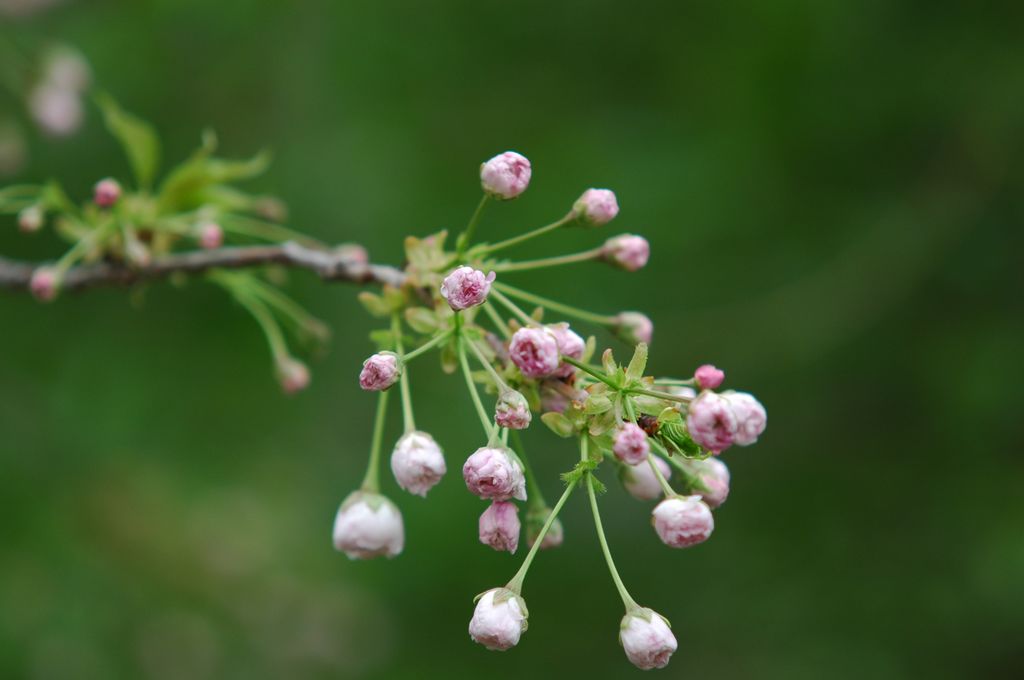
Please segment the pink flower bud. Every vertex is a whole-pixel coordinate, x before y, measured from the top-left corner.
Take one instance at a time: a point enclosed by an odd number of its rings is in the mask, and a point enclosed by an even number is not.
[[[697,368],[694,375],[695,382],[699,388],[713,390],[720,386],[725,379],[725,372],[710,364],[704,364]]]
[[[365,360],[359,378],[361,388],[370,391],[383,391],[394,385],[401,378],[402,367],[397,355],[392,352],[379,352]]]
[[[647,501],[658,499],[662,494],[662,488],[648,461],[631,465],[624,466],[622,470],[622,482],[628,493],[638,500]],[[655,463],[665,479],[670,479],[672,472],[670,467],[661,457],[655,456]]]
[[[276,364],[277,376],[283,390],[286,394],[293,394],[307,388],[310,382],[310,373],[308,367],[302,362],[292,357],[284,356],[277,360]]]
[[[757,399],[748,393],[730,391],[722,394],[727,400],[737,422],[737,428],[734,438],[734,443],[741,446],[747,446],[755,443],[766,427],[767,419],[766,410]]]
[[[532,414],[526,398],[522,393],[514,390],[505,390],[500,395],[495,408],[495,421],[499,426],[516,430],[527,429],[532,419]]]
[[[120,198],[122,193],[122,189],[119,183],[115,180],[111,178],[105,178],[97,183],[94,188],[94,203],[101,208],[109,208],[116,204]]]
[[[641,343],[651,344],[653,332],[653,324],[647,316],[638,312],[623,312],[617,315],[613,331],[625,341],[635,345]]]
[[[514,554],[517,550],[521,525],[518,516],[518,509],[515,504],[507,501],[494,501],[481,515],[479,519],[479,539],[482,544],[487,545],[498,551],[507,551]]]
[[[29,95],[28,107],[34,121],[43,132],[54,137],[65,137],[77,131],[83,120],[84,112],[80,96],[77,92],[63,88],[53,84],[44,83],[35,87]]]
[[[669,662],[671,655],[677,650],[677,641],[663,617],[650,609],[644,608],[627,613],[621,621],[619,639],[630,662],[638,668],[644,670],[664,668]]]
[[[708,491],[697,491],[710,508],[715,509],[724,503],[728,496],[730,488],[730,473],[726,465],[720,460],[716,458],[710,458],[705,460],[697,460],[691,461],[701,483]]]
[[[200,225],[198,229],[198,237],[199,245],[205,249],[214,249],[218,248],[223,244],[224,238],[224,234],[222,229],[219,224],[212,222],[207,222]]]
[[[468,458],[463,467],[463,476],[469,491],[483,499],[504,501],[513,498],[526,501],[525,479],[522,467],[518,461],[514,459],[509,449],[499,448],[481,447]]]
[[[364,265],[369,264],[369,257],[368,252],[365,247],[359,244],[351,243],[346,243],[338,245],[334,250],[334,254],[341,259],[345,259],[357,264]]]
[[[590,188],[584,192],[574,205],[574,211],[585,224],[592,226],[601,226],[609,222],[617,216],[619,208],[615,194],[611,190]]]
[[[646,461],[650,448],[646,433],[636,423],[626,422],[617,431],[614,439],[613,450],[616,456],[625,463],[632,465],[636,465]]]
[[[540,383],[541,407],[542,412],[555,412],[562,413],[573,401],[584,402],[589,394],[557,379],[545,379]]]
[[[508,151],[494,157],[482,164],[480,174],[482,187],[485,192],[495,198],[502,200],[513,199],[520,195],[528,187],[531,177],[531,165],[528,159],[516,152]]]
[[[495,588],[484,593],[477,602],[469,627],[469,633],[474,641],[493,651],[504,651],[516,645],[527,628],[528,609],[523,598],[507,588]]]
[[[526,327],[517,330],[510,341],[509,350],[510,359],[520,370],[525,378],[538,378],[552,374],[558,369],[560,361],[557,340],[549,330],[532,327]]]
[[[714,529],[714,520],[710,509],[700,496],[694,496],[668,498],[657,505],[652,514],[652,522],[659,537],[665,545],[675,548],[683,548],[698,544],[708,539]]]
[[[446,472],[446,463],[441,449],[430,434],[420,431],[414,431],[403,435],[398,441],[391,456],[391,468],[399,486],[408,492],[425,497],[428,491],[439,482]]]
[[[33,233],[39,231],[43,226],[45,217],[44,213],[40,206],[36,205],[32,205],[19,212],[18,217],[18,225],[21,232],[26,233]]]
[[[544,507],[527,512],[526,533],[528,546],[532,548],[552,509]],[[564,540],[564,529],[560,520],[555,518],[544,537],[540,546],[541,550],[551,549],[561,546]]]
[[[461,266],[456,269],[443,280],[440,290],[441,296],[446,299],[452,310],[459,311],[479,305],[486,301],[492,283],[496,276],[494,272],[487,274],[468,266]]]
[[[32,294],[37,300],[44,302],[49,302],[55,299],[60,286],[60,280],[56,270],[49,267],[39,267],[32,274],[29,287]]]
[[[721,395],[705,390],[689,404],[687,419],[687,428],[691,437],[700,445],[715,452],[719,452],[731,446],[738,431],[738,421],[728,400]]]
[[[404,527],[400,511],[391,501],[382,495],[360,491],[356,491],[349,495],[339,508],[333,528],[333,542],[336,549],[345,553],[351,559],[367,559],[379,556],[394,557],[402,552],[404,545]]]
[[[609,263],[628,271],[635,271],[641,269],[647,264],[650,253],[649,242],[644,238],[636,235],[624,234],[607,240],[602,249],[602,257]]]
[[[545,327],[556,339],[559,354],[577,360],[581,360],[584,352],[586,344],[582,337],[571,330],[568,323],[549,324]],[[575,373],[576,367],[566,362],[561,362],[557,369],[552,373],[552,377],[567,378]]]

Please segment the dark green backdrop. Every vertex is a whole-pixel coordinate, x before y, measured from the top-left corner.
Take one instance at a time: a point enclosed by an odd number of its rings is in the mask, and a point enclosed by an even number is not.
[[[868,1],[684,2],[237,2],[76,2],[4,29],[69,40],[89,57],[101,86],[160,127],[169,159],[185,157],[206,125],[217,128],[225,152],[242,156],[268,145],[276,154],[271,172],[251,186],[286,198],[296,226],[329,241],[361,240],[378,261],[399,262],[402,235],[463,225],[477,200],[477,163],[509,147],[534,161],[534,182],[523,199],[488,212],[483,235],[501,237],[561,215],[585,186],[612,186],[623,205],[619,219],[593,240],[624,229],[648,235],[654,252],[648,269],[631,276],[588,265],[535,278],[532,287],[602,311],[644,308],[657,322],[652,364],[659,373],[685,373],[704,360],[726,368],[730,384],[758,393],[771,415],[761,444],[727,454],[735,482],[710,543],[681,553],[663,548],[648,525],[647,510],[613,485],[604,502],[609,540],[635,597],[671,618],[680,646],[664,678],[1010,678],[1024,669],[1024,471],[1021,429],[1024,75],[1020,4]],[[620,608],[581,497],[567,505],[565,547],[538,558],[526,586],[531,628],[514,651],[489,654],[466,635],[473,594],[506,581],[520,561],[477,545],[474,524],[483,504],[466,492],[456,470],[481,439],[462,389],[431,366],[413,372],[419,420],[446,448],[452,473],[426,502],[386,485],[406,516],[407,551],[393,562],[352,563],[332,550],[329,537],[335,506],[362,476],[374,401],[355,386],[371,325],[346,285],[325,286],[299,273],[290,288],[336,329],[330,353],[315,362],[313,387],[295,399],[281,396],[254,323],[209,285],[153,286],[139,307],[122,290],[99,290],[43,307],[24,295],[0,294],[0,676],[41,678],[616,677],[635,676],[616,641]],[[23,181],[58,176],[79,199],[101,175],[127,176],[127,166],[92,110],[84,133],[60,144],[35,141]],[[527,438],[551,499],[576,452],[537,427]],[[35,259],[57,254],[53,237],[23,238],[9,218],[0,225],[0,253]],[[581,235],[552,237],[547,253],[566,252]]]

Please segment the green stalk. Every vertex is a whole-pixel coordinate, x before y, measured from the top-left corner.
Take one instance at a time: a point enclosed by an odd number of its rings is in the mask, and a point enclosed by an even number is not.
[[[557,221],[552,223],[525,233],[494,244],[481,246],[475,254],[490,254],[498,251],[526,241],[544,234],[559,228],[573,221],[577,217],[571,212]]]
[[[496,289],[510,296],[535,305],[590,323],[603,326],[612,326],[618,323],[617,318],[613,316],[601,315],[584,310],[527,292],[504,283],[495,281],[492,285],[491,295],[494,295]]]
[[[405,361],[404,356],[404,349],[402,339],[401,321],[398,314],[393,314],[391,328],[395,343],[395,349],[403,364],[403,369],[402,376],[400,380],[400,392],[402,404],[404,428],[406,434],[415,431],[415,425],[410,390],[408,368],[404,366]]]
[[[505,587],[521,596],[521,589],[527,573],[533,560],[540,548],[548,531],[570,495],[576,486],[576,482],[574,481],[568,484],[562,495],[548,516],[523,563],[515,575]]]
[[[498,263],[489,268],[496,272],[504,272],[525,271],[558,266],[593,260],[602,254],[601,247],[577,253],[525,261]]]
[[[388,391],[384,390],[379,392],[378,404],[375,419],[371,445],[371,450],[367,470],[361,486],[361,490],[372,493],[379,493],[379,463],[388,396]]]

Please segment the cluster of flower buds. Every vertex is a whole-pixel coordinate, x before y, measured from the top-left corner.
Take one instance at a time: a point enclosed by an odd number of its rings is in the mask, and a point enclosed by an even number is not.
[[[601,465],[613,466],[628,493],[643,501],[658,501],[650,514],[655,536],[668,547],[683,548],[705,542],[715,529],[712,510],[723,505],[729,493],[730,473],[717,456],[732,444],[749,445],[764,432],[765,409],[748,393],[719,390],[725,373],[711,365],[700,366],[691,378],[671,379],[644,375],[654,326],[641,312],[627,311],[605,316],[525,291],[504,281],[505,273],[600,260],[632,272],[646,265],[651,251],[645,238],[628,234],[610,238],[602,245],[574,254],[519,261],[500,259],[495,253],[572,224],[598,228],[616,218],[620,210],[615,193],[606,189],[586,189],[563,219],[498,243],[471,242],[486,202],[517,198],[528,188],[533,168],[525,157],[509,150],[482,164],[480,174],[484,197],[453,250],[445,250],[446,233],[407,239],[407,286],[359,296],[370,313],[389,322],[372,336],[380,348],[362,364],[359,386],[379,394],[370,460],[363,486],[339,507],[334,534],[335,545],[354,559],[396,554],[404,540],[399,512],[380,495],[377,468],[389,391],[399,385],[405,429],[392,454],[391,468],[399,488],[424,497],[447,471],[440,447],[431,436],[415,428],[408,365],[432,349],[437,351],[445,372],[461,372],[485,440],[462,464],[463,481],[470,493],[488,502],[477,523],[479,542],[495,550],[517,553],[524,524],[529,551],[509,583],[480,594],[468,629],[472,639],[491,650],[506,650],[518,644],[527,628],[528,611],[521,589],[537,551],[561,546],[565,535],[558,514],[574,490],[586,489],[606,561],[627,612],[620,623],[619,640],[630,662],[642,669],[665,667],[678,644],[665,618],[634,601],[619,578],[600,521],[597,493],[604,487],[595,475]],[[544,498],[540,481],[534,478],[518,433],[540,419],[555,435],[577,441],[579,460],[563,477],[561,496],[552,508]],[[629,364],[619,365],[610,349],[595,360],[595,338],[586,338],[566,321],[544,319],[550,312],[604,328],[635,347]],[[493,411],[484,406],[487,394],[495,399]]]

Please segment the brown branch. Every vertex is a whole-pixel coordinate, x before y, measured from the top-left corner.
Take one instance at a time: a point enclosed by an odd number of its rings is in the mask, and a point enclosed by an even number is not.
[[[177,273],[196,274],[214,268],[228,268],[235,269],[274,264],[310,270],[319,275],[323,280],[386,284],[402,286],[406,279],[405,272],[393,267],[365,263],[342,248],[331,251],[309,248],[292,242],[282,244],[234,247],[171,254],[157,258],[145,267],[131,267],[121,263],[105,262],[72,267],[65,275],[61,286],[62,290],[77,290],[106,285],[126,285],[165,278]],[[0,258],[0,288],[28,291],[33,270],[46,263],[34,264]]]

